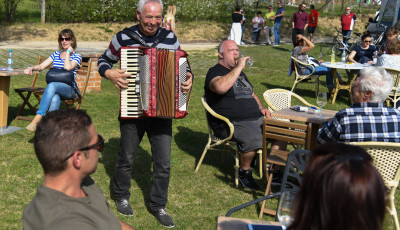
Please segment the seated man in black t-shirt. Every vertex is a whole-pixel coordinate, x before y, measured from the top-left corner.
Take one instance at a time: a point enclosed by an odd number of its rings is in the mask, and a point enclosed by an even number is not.
[[[208,71],[205,82],[205,97],[209,105],[215,112],[228,118],[233,124],[235,129],[233,138],[237,143],[238,148],[241,153],[241,157],[239,173],[239,181],[245,187],[254,190],[259,189],[258,185],[254,182],[250,168],[251,162],[256,154],[256,150],[262,148],[262,132],[263,116],[269,117],[270,113],[261,103],[259,99],[253,91],[253,88],[246,76],[242,71],[249,57],[245,57],[239,58],[239,49],[235,42],[231,40],[225,40],[218,46],[218,54],[219,62]],[[208,115],[209,122],[216,135],[222,138],[227,137],[228,132],[225,123],[221,123],[218,119],[214,119]],[[272,148],[277,149],[281,149],[285,148],[285,143],[275,142]]]

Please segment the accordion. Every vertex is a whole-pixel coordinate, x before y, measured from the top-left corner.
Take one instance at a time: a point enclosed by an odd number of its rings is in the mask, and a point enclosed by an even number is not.
[[[120,51],[121,53],[120,59],[121,69],[125,69],[132,75],[126,79],[129,80],[128,89],[122,89],[120,95],[120,118],[127,119],[143,117],[172,118],[178,119],[186,116],[190,97],[190,92],[184,95],[181,90],[181,83],[186,81],[186,74],[189,66],[186,52],[181,50],[174,50],[140,47],[122,47]]]

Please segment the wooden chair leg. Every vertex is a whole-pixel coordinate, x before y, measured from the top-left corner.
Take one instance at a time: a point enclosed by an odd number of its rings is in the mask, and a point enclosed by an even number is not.
[[[332,106],[334,104],[338,93],[338,89],[334,89],[334,92],[331,93],[333,93],[333,97],[331,102]]]
[[[262,218],[264,213],[272,215],[276,215],[276,212],[277,211],[266,208],[265,209],[266,201],[265,199],[262,204],[259,216],[260,220]],[[271,190],[271,186],[273,177],[273,172],[271,169],[268,177],[268,181],[266,189],[264,196],[265,194],[265,196],[270,194]],[[271,167],[273,166],[272,164]]]
[[[263,161],[262,157],[263,159],[262,151],[260,148],[257,152],[259,156],[259,165],[258,163],[259,167],[259,175],[261,179],[263,176]]]
[[[31,111],[35,114],[36,113],[36,109],[30,104],[29,100],[31,96],[32,92],[28,92],[26,96],[21,92],[17,92],[17,93],[23,100],[23,102],[20,107],[17,113],[15,120],[20,120],[18,119],[25,120],[31,120],[33,119],[22,116],[21,115],[26,105],[27,106],[28,106]]]

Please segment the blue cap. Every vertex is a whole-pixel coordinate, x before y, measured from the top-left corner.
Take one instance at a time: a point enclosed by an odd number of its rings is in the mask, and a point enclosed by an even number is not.
[[[12,52],[12,49],[9,49],[9,52]]]

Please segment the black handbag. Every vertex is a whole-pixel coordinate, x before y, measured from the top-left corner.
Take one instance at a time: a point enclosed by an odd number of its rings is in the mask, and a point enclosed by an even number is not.
[[[46,81],[47,83],[56,82],[61,82],[70,85],[74,82],[74,76],[73,72],[67,70],[63,68],[52,68],[47,72],[46,77]]]

